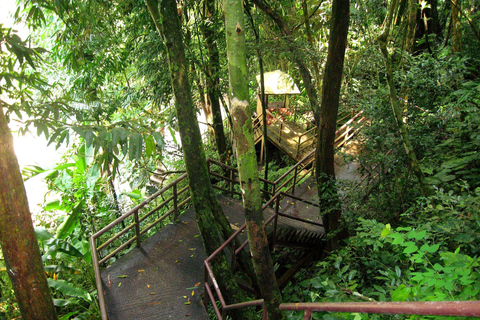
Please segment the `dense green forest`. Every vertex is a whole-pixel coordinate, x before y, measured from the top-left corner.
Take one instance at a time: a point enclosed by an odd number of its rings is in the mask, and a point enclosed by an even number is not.
[[[14,27],[0,25],[0,242],[3,251],[0,263],[0,319],[100,319],[89,237],[185,172],[201,235],[208,255],[233,233],[217,201],[207,171],[206,158],[214,159],[239,169],[251,251],[239,257],[239,265],[261,290],[270,319],[303,319],[303,314],[278,311],[279,302],[409,301],[476,300],[480,299],[480,3],[475,0],[224,0],[130,0],[120,1],[86,0],[51,1],[19,0],[13,18],[30,29],[30,37],[21,40]],[[317,255],[281,289],[276,285],[274,270],[288,254],[269,253],[263,223],[259,177],[274,181],[295,163],[270,145],[265,162],[258,166],[250,121],[263,94],[255,76],[278,69],[290,75],[301,92],[292,102],[295,109],[289,120],[317,128],[315,173],[320,209],[327,235]],[[19,135],[31,131],[64,151],[62,161],[47,168],[32,165],[19,170],[9,128],[15,121]],[[357,152],[334,147],[336,120],[361,111],[365,121],[351,143]],[[50,189],[41,213],[31,217],[22,181],[42,175]],[[362,184],[335,180],[334,153],[345,162],[358,162]],[[313,319],[421,319],[429,317],[317,312]],[[215,261],[214,268],[225,288],[238,288],[224,255]],[[235,319],[261,318],[261,311],[230,314]],[[207,129],[201,135],[196,116],[203,114]],[[159,184],[149,180],[158,167],[163,173]],[[252,299],[245,292],[239,298]]]

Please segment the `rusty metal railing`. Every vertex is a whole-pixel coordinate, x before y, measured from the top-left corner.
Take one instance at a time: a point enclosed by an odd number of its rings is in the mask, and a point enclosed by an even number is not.
[[[469,317],[480,317],[480,301],[410,301],[406,302],[353,302],[323,303],[286,303],[280,304],[280,310],[287,311],[304,311],[304,320],[311,320],[313,312],[323,312],[327,311],[332,312],[367,313],[395,314],[418,315],[458,316]]]
[[[314,149],[281,176],[273,182],[262,178],[259,179],[260,181],[268,184],[272,188],[268,190],[261,189],[261,192],[269,194],[270,196],[274,196],[277,192],[281,191],[285,193],[294,193],[296,185],[302,182],[308,175],[313,174],[314,166],[307,167],[307,165],[313,163],[315,155],[315,150]],[[208,158],[207,162],[210,176],[226,181],[227,187],[221,187],[213,184],[213,188],[223,191],[233,197],[234,195],[241,196],[241,192],[235,191],[235,186],[240,184],[238,178],[238,170],[220,162]],[[214,171],[212,167],[214,165],[220,167],[224,174],[226,171],[228,176],[225,176],[220,173]]]
[[[240,234],[245,230],[247,224],[242,224],[244,225],[237,230],[216,250],[204,261],[205,274],[204,285],[205,290],[204,301],[205,305],[208,303],[207,298],[211,303],[216,314],[219,320],[225,319],[227,311],[237,309],[248,307],[259,306],[263,306],[263,299],[231,304],[227,304],[216,279],[210,264],[211,260],[213,259],[224,250],[228,248],[231,243],[235,241]],[[267,202],[262,207],[264,210],[272,204],[275,203],[275,213],[265,221],[264,225],[267,226],[273,223],[273,230],[272,234],[275,235],[277,230],[278,218],[283,217],[305,223],[322,227],[323,224],[307,220],[279,212],[279,202],[286,197],[291,197],[296,200],[305,201],[285,192],[278,192]],[[233,253],[235,256],[248,245],[248,240],[242,243]],[[217,305],[215,295],[218,297],[222,311],[220,309]],[[263,319],[267,319],[265,309],[264,311]],[[316,204],[306,201],[311,205],[317,206]]]
[[[188,190],[188,186],[178,189],[178,185],[186,179],[187,175],[183,174],[172,182],[136,206],[128,212],[124,214],[90,237],[90,245],[92,252],[92,259],[96,281],[96,284],[102,320],[107,320],[107,315],[103,291],[103,286],[100,271],[100,266],[135,242],[137,247],[141,247],[142,236],[167,218],[170,217],[176,218],[181,207],[191,200],[187,197],[179,202],[179,197]],[[108,232],[113,230],[127,220],[132,220],[132,222],[100,244],[96,244],[102,236]],[[172,195],[153,208],[146,206],[170,190],[172,191]],[[168,206],[170,208],[167,212],[152,222],[147,224],[147,219],[155,213]],[[107,249],[114,245],[116,240],[122,243],[111,251]],[[101,252],[103,257],[99,258]]]

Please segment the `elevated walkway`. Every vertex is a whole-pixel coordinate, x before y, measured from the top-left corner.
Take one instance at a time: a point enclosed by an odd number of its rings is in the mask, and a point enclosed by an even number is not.
[[[297,163],[316,148],[316,126],[308,128],[297,123],[284,120],[281,116],[276,116],[267,109],[267,139]],[[362,111],[353,115],[349,114],[343,117],[338,121],[339,126],[336,132],[335,148],[341,147],[352,137],[359,131],[365,119],[362,115]],[[253,127],[255,144],[262,142],[265,143],[263,140],[263,113],[256,116],[253,120]]]

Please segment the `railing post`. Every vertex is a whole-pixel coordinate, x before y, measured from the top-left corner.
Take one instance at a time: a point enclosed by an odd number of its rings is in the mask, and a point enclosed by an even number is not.
[[[311,320],[312,318],[312,316],[313,312],[309,310],[306,310],[304,316],[304,320]]]
[[[134,213],[135,228],[136,238],[137,247],[141,247],[141,240],[140,229],[139,222],[138,211],[137,209]]]
[[[174,213],[173,217],[175,221],[178,217],[178,198],[177,189],[177,185],[176,182],[173,186],[173,199]]]
[[[277,229],[277,225],[279,209],[280,198],[279,195],[276,199],[275,212],[274,227],[272,241],[272,249],[274,248],[275,244],[276,235]]]
[[[297,179],[298,167],[299,166],[295,167],[294,177],[293,182],[292,193],[293,195],[295,194],[295,190]]]
[[[94,269],[96,284],[98,299],[101,315],[101,319],[104,320],[108,320],[105,302],[104,292],[102,283],[100,269],[96,244],[96,239],[93,237],[91,237],[90,242],[90,244],[92,252],[92,262],[94,266]]]

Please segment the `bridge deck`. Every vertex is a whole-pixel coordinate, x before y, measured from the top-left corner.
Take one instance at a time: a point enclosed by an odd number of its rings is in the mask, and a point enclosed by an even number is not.
[[[120,258],[102,272],[102,277],[109,320],[148,319],[209,319],[202,304],[203,288],[203,261],[206,257],[197,224],[194,218],[194,211],[191,209],[180,217],[180,221],[168,225],[144,242],[141,248],[136,248]],[[240,201],[219,196],[220,203],[234,229],[241,226],[244,222],[243,208]],[[295,201],[285,201],[281,204],[282,212],[294,214],[306,219],[318,219],[318,209],[305,207]],[[296,228],[303,229],[295,220],[281,218],[278,225],[287,229]],[[315,230],[308,230],[323,236],[323,230],[320,226]],[[265,213],[265,219],[274,212],[270,208]]]

